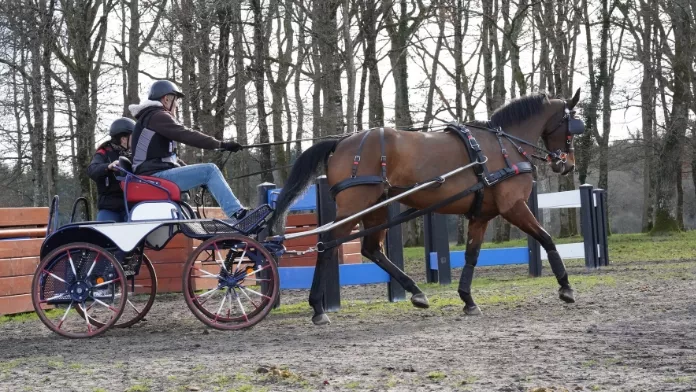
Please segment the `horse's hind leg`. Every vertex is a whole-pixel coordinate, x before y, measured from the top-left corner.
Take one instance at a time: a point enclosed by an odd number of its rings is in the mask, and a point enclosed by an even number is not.
[[[529,209],[525,201],[520,200],[508,211],[502,215],[506,220],[537,240],[545,250],[548,256],[550,266],[560,286],[559,291],[559,295],[560,299],[568,303],[574,303],[574,293],[569,283],[567,273],[563,262],[550,235],[542,227]]]
[[[466,315],[480,315],[481,311],[476,304],[471,294],[471,284],[473,279],[474,271],[479,256],[480,250],[489,221],[488,219],[477,218],[469,221],[468,228],[468,233],[467,244],[465,254],[465,264],[461,274],[458,290],[459,295],[465,304],[464,311]]]
[[[400,284],[406,290],[412,294],[411,301],[414,306],[421,308],[429,308],[429,302],[426,296],[409,276],[392,262],[381,250],[381,245],[383,242],[386,234],[386,230],[381,230],[364,237],[361,251],[362,255],[368,258],[384,270]],[[383,224],[387,221],[387,216],[388,212],[387,208],[382,208],[367,215],[363,218],[363,222],[365,229]]]

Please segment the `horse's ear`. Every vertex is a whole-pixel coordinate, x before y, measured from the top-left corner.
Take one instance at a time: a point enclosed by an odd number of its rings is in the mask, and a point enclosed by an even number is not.
[[[568,108],[572,110],[576,105],[579,101],[580,93],[580,89],[579,87],[576,91],[576,92],[570,101],[568,106],[569,106]]]

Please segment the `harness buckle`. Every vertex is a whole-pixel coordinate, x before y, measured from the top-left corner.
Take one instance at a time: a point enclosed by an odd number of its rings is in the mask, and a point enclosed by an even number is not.
[[[354,162],[360,162],[361,158],[360,155],[356,155],[354,158]]]

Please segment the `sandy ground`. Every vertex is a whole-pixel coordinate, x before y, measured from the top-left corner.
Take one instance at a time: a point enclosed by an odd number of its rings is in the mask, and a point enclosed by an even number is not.
[[[395,304],[385,301],[386,285],[352,287],[342,290],[345,306],[337,313],[331,313],[332,324],[321,328],[311,325],[309,306],[294,306],[291,312],[274,312],[252,329],[239,332],[223,332],[206,328],[189,312],[181,295],[167,295],[159,297],[146,321],[130,329],[113,329],[91,340],[68,340],[51,333],[38,319],[0,323],[0,391],[353,391],[419,391],[452,390],[491,391],[679,391],[696,390],[696,261],[652,263],[625,263],[589,273],[579,266],[570,269],[572,280],[582,274],[582,281],[576,285],[577,304],[564,304],[557,298],[555,282],[551,278],[527,279],[525,267],[482,268],[477,271],[477,281],[493,283],[474,289],[485,315],[478,317],[465,317],[454,290],[431,285],[424,287],[434,306],[425,310],[413,308],[407,302]],[[307,292],[283,292],[283,304],[306,303]],[[356,300],[365,300],[369,305],[358,305]]]

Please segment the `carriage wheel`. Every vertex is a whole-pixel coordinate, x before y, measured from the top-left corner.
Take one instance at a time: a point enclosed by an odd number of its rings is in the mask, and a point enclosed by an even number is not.
[[[183,290],[186,303],[196,317],[208,326],[222,330],[236,330],[251,327],[266,317],[277,300],[279,291],[279,281],[277,264],[274,259],[263,246],[251,238],[236,234],[228,234],[214,237],[204,242],[192,253],[184,267]]]
[[[111,254],[101,247],[93,244],[77,242],[64,245],[54,250],[41,260],[32,280],[32,300],[34,308],[42,322],[54,332],[62,336],[72,338],[83,338],[96,336],[103,333],[116,323],[123,311],[127,301],[126,282],[123,270],[120,264]]]
[[[155,271],[151,262],[144,253],[140,271],[141,273],[143,266],[147,271],[147,275],[142,279],[137,279],[137,275],[126,276],[127,299],[125,307],[122,313],[114,327],[119,328],[127,328],[141,321],[150,310],[155,300],[157,291],[157,280]],[[96,321],[92,321],[94,325],[100,326],[104,325]],[[78,307],[77,312],[82,315],[81,311]]]
[[[149,311],[154,303],[157,292],[157,279],[154,267],[148,257],[143,254],[141,268],[139,273],[142,273],[143,266],[147,271],[147,276],[142,279],[137,279],[138,275],[134,275],[127,278],[127,287],[128,293],[126,306],[115,327],[120,328],[127,328],[141,321]]]

